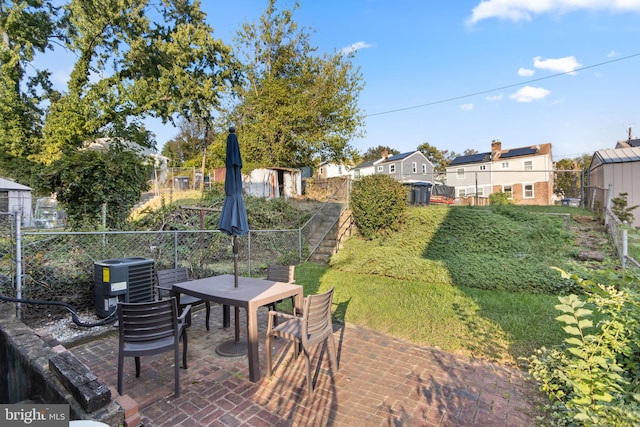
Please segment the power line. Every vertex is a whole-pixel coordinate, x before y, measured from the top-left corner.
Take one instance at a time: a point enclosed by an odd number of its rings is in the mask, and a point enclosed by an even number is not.
[[[369,117],[387,114],[430,106],[453,101],[476,96],[523,85],[549,79],[585,70],[610,64],[616,62],[625,60],[640,56],[640,53],[630,55],[595,64],[577,68],[573,70],[554,74],[547,76],[529,80],[523,82],[511,84],[491,89],[481,91],[459,96],[444,99],[423,104],[391,110],[368,114],[364,117]]]

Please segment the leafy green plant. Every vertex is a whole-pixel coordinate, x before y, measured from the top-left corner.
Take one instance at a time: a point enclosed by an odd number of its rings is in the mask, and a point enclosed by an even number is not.
[[[384,234],[390,231],[398,231],[404,221],[407,208],[407,191],[400,182],[386,175],[371,175],[354,182],[351,192],[350,204],[356,226],[361,234],[368,239],[372,239],[379,233]]]
[[[513,204],[513,201],[509,199],[509,195],[507,193],[501,192],[497,192],[495,193],[491,193],[489,196],[489,201],[490,205],[502,205]]]
[[[588,296],[585,300],[575,295],[559,297],[560,304],[554,307],[563,313],[555,319],[564,324],[563,328],[567,336],[564,346],[552,349],[542,348],[529,358],[530,372],[540,383],[541,388],[552,401],[548,408],[558,425],[596,425],[619,426],[636,425],[640,422],[639,365],[637,359],[640,348],[637,343],[640,336],[640,300],[637,293],[626,285],[631,280],[638,282],[636,278],[626,278],[619,280],[618,286],[606,286],[560,271],[566,277],[570,277],[584,287]]]
[[[629,223],[633,222],[634,218],[632,211],[638,207],[638,205],[634,206],[628,207],[628,200],[627,202],[628,193],[621,193],[616,197],[612,199],[612,210],[616,215],[620,221]]]

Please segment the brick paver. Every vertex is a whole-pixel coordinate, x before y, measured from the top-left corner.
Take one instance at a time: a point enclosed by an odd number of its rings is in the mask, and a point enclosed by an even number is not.
[[[534,387],[519,370],[483,361],[456,356],[433,348],[414,345],[361,327],[334,325],[339,367],[338,372],[331,367],[325,346],[319,346],[313,354],[315,392],[310,396],[306,395],[303,357],[291,361],[291,346],[283,340],[275,340],[276,372],[272,378],[264,378],[265,360],[263,340],[260,345],[261,382],[251,383],[248,379],[248,357],[221,357],[214,352],[218,344],[233,337],[233,328],[220,329],[222,307],[213,305],[211,316],[211,332],[206,332],[203,321],[204,311],[198,310],[188,332],[188,370],[180,370],[181,396],[175,399],[171,353],[142,357],[140,378],[136,378],[133,358],[125,359],[124,393],[136,401],[145,427],[208,426],[496,426],[516,427],[535,425],[534,403],[528,398],[534,394]],[[117,331],[107,336],[69,349],[81,360],[117,395]],[[266,311],[260,315],[261,337],[266,323]],[[242,335],[246,334],[243,321]]]

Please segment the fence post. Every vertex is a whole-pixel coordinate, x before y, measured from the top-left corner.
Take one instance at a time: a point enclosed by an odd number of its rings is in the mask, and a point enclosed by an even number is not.
[[[627,258],[628,252],[628,230],[623,228],[622,233],[622,248],[621,265],[623,270],[625,269],[626,265]]]
[[[178,268],[178,231],[175,231],[174,234],[174,268]]]
[[[21,228],[20,228],[22,219],[20,211],[15,211],[14,217],[15,219],[16,241],[16,298],[21,300],[22,296],[22,258],[21,239],[22,241],[21,232]],[[21,304],[19,301],[16,305],[16,316],[20,321],[22,317],[21,314]]]

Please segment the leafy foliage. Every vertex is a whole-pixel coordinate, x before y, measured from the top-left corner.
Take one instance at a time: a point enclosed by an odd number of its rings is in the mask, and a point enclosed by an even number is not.
[[[573,294],[560,298],[556,309],[563,313],[555,319],[563,324],[567,336],[564,346],[550,349],[542,348],[529,358],[531,374],[540,382],[541,389],[548,394],[550,400],[549,411],[559,425],[598,425],[617,426],[638,425],[640,421],[640,366],[638,362],[640,330],[640,296],[629,284],[638,282],[637,276],[618,279],[618,286],[605,286],[561,271],[564,277],[569,277],[585,289],[588,298],[582,299]]]
[[[407,206],[407,191],[401,183],[386,175],[371,175],[354,182],[350,197],[350,205],[353,213],[354,221],[360,233],[368,239],[372,239],[379,233],[386,233],[399,230],[404,222]]]
[[[57,195],[57,199],[64,207],[68,217],[68,223],[71,228],[85,228],[92,229],[101,228],[102,207],[106,205],[106,227],[112,229],[121,229],[124,225],[131,209],[139,199],[140,193],[148,189],[147,177],[150,173],[150,165],[145,165],[137,154],[130,150],[124,150],[114,145],[105,151],[85,150],[74,150],[53,163],[47,170],[47,174],[42,176],[42,185],[51,188]]]
[[[362,156],[361,160],[362,162],[374,160],[378,160],[382,158],[385,152],[388,156],[392,156],[400,153],[399,151],[390,147],[380,145],[376,147],[370,147]]]
[[[293,167],[310,165],[319,158],[341,161],[353,150],[347,143],[359,134],[362,118],[357,105],[358,96],[362,86],[362,76],[346,55],[339,53],[321,56],[315,54],[316,48],[311,45],[309,32],[294,21],[292,10],[277,11],[275,0],[270,0],[259,22],[244,23],[237,35],[237,54],[244,64],[244,83],[237,91],[238,101],[228,119],[236,124],[246,169],[268,166]]]
[[[489,196],[489,201],[490,205],[502,205],[513,204],[513,201],[509,199],[509,194],[502,192],[494,192],[496,193],[491,193]]]
[[[625,193],[621,193],[616,197],[612,199],[612,210],[616,215],[620,221],[629,223],[633,222],[634,218],[632,211],[639,206],[633,206],[629,207],[627,199],[629,193]]]

